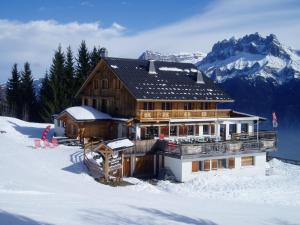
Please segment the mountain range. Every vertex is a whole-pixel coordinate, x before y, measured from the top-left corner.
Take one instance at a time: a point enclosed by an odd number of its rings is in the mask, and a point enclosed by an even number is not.
[[[158,52],[154,52],[149,50],[144,51],[139,58],[141,59],[148,60],[150,59],[160,61],[176,62],[180,62],[184,63],[184,62],[188,63],[192,63],[195,64],[202,60],[206,55],[206,54],[201,52],[187,53],[168,54],[163,54]]]
[[[235,101],[232,105],[225,104],[220,107],[228,107],[266,117],[270,119],[271,115],[273,111],[277,112],[279,120],[282,126],[296,126],[300,125],[300,58],[299,51],[293,49],[282,44],[273,33],[263,38],[259,33],[250,34],[238,39],[233,38],[215,43],[208,54],[201,53],[202,58],[199,57],[199,61],[195,60],[194,53],[190,54],[186,53],[184,58],[179,54],[173,54],[169,55],[148,51],[144,52],[140,57],[142,59],[148,59],[194,63],[202,71],[222,87]]]

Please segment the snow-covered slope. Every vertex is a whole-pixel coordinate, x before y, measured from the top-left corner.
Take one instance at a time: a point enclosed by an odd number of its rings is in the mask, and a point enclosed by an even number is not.
[[[0,117],[0,129],[7,133],[0,133],[0,225],[30,225],[53,224],[59,225],[120,224],[133,224],[137,225],[152,224],[188,224],[219,225],[262,224],[266,225],[277,224],[298,224],[300,220],[300,167],[285,164],[275,160],[268,166],[273,166],[273,176],[239,177],[231,175],[229,170],[224,172],[224,176],[208,173],[184,184],[176,184],[165,181],[159,182],[157,186],[134,178],[127,178],[136,185],[116,188],[100,184],[93,180],[87,173],[82,161],[82,148],[61,146],[51,149],[43,149],[37,150],[32,147],[34,138],[39,138],[43,129],[49,124],[30,123],[7,117]]]
[[[219,82],[222,82],[230,78],[237,77],[246,77],[250,79],[258,77],[269,78],[274,79],[278,84],[295,78],[300,79],[300,57],[296,51],[280,43],[276,36],[272,34],[264,38],[257,33],[253,34],[247,35],[239,39],[232,38],[228,40],[224,40],[215,44],[212,49],[202,61],[197,63],[198,67],[206,72],[210,77]]]
[[[168,54],[164,54],[157,52],[155,52],[148,50],[144,52],[143,52],[139,58],[139,59],[150,60],[150,59],[155,60],[173,62],[192,63],[194,64],[202,60],[206,55],[206,54],[201,52],[189,53]]]

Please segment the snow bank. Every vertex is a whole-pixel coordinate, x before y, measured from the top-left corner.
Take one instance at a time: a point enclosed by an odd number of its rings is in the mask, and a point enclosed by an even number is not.
[[[267,165],[270,171],[271,176],[250,176],[240,175],[236,173],[232,173],[231,170],[224,170],[222,174],[216,173],[214,171],[201,173],[196,178],[184,183],[172,183],[168,181],[159,181],[156,187],[158,192],[165,192],[177,195],[179,194],[184,196],[197,197],[204,199],[224,200],[233,201],[238,201],[265,204],[264,203],[291,206],[291,205],[300,206],[300,166],[293,165],[284,163],[273,158]],[[141,190],[144,190],[146,184],[135,182],[137,185],[141,185]],[[135,190],[139,190],[139,188],[135,188]],[[152,188],[150,192],[154,192]]]
[[[112,119],[112,117],[108,114],[101,112],[97,110],[92,107],[88,106],[76,106],[74,107],[70,107],[65,110],[65,112],[69,113],[74,119],[79,120],[99,120]]]

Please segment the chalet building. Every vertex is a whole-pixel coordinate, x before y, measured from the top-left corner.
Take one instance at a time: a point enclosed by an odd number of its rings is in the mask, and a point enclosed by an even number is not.
[[[259,131],[259,123],[266,119],[232,110],[218,108],[223,103],[234,102],[230,97],[192,64],[133,59],[103,57],[78,91],[76,95],[81,97],[82,105],[66,109],[55,118],[55,125],[57,134],[81,139],[87,142],[91,139],[100,139],[104,141],[123,138],[128,138],[134,143],[133,147],[127,148],[122,153],[122,176],[158,175],[164,167],[175,176],[177,181],[184,182],[206,171],[212,171],[219,172],[225,169],[242,173],[265,174],[266,152],[276,150],[276,133]]]

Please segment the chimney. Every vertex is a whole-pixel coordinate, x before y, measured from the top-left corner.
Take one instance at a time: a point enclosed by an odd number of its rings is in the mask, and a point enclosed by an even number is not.
[[[103,57],[108,57],[108,52],[106,48],[101,48],[100,51],[100,56]]]
[[[197,73],[197,78],[196,83],[200,84],[204,84],[205,83],[203,79],[203,75],[201,71],[198,70]]]
[[[154,60],[149,60],[149,69],[148,73],[151,74],[157,74],[156,71],[155,67]]]

